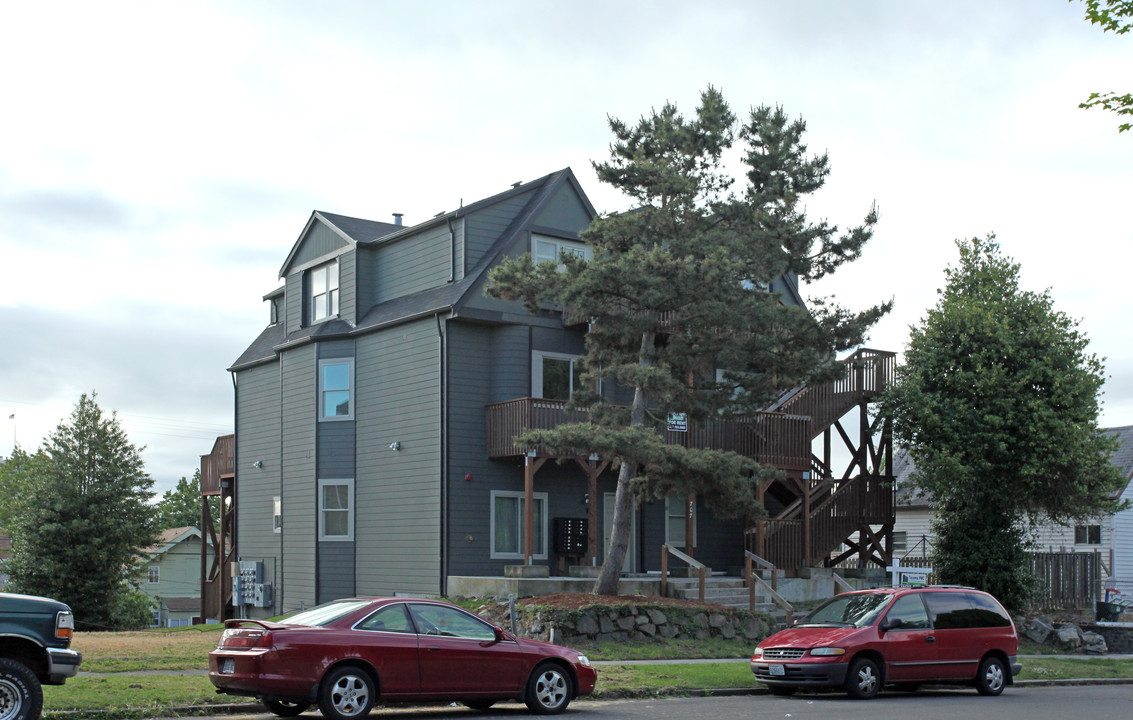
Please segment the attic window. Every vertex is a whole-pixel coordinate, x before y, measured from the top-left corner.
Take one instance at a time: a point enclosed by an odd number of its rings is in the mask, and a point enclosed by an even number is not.
[[[337,261],[333,261],[309,270],[310,294],[310,322],[317,322],[328,318],[337,316],[339,312],[339,270]]]
[[[592,257],[590,247],[584,243],[541,235],[532,234],[532,256],[536,263],[551,261],[558,262],[563,252],[581,257],[588,260]]]

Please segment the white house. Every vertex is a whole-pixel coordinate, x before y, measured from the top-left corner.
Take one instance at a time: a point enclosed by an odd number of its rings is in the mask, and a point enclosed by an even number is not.
[[[1047,522],[1035,525],[1036,550],[1046,552],[1100,552],[1105,587],[1118,589],[1126,598],[1133,599],[1133,507],[1082,525],[1061,525]],[[916,470],[904,450],[898,452],[894,460],[894,473],[897,491],[894,531],[894,557],[919,558],[932,555],[933,542],[932,523],[934,516],[931,495],[912,486],[911,476]],[[1120,470],[1126,482],[1119,496],[1133,504],[1133,426],[1104,429],[1107,434],[1117,437],[1121,445],[1110,458],[1112,464]]]

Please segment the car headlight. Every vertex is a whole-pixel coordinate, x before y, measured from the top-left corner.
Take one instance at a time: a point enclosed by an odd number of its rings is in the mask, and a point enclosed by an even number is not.
[[[763,656],[764,651],[762,647],[756,647],[753,652],[752,659],[754,660]]]
[[[587,667],[591,666],[591,663],[587,656],[583,655],[578,655],[577,661],[580,664]]]
[[[845,649],[837,647],[818,647],[810,650],[810,654],[813,656],[840,656],[845,654]]]

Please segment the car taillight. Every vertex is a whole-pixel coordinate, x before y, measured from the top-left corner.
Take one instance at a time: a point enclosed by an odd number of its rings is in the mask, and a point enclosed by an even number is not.
[[[224,631],[221,637],[218,647],[230,649],[271,648],[272,644],[272,635],[269,630],[257,628],[231,628]]]
[[[68,611],[61,611],[57,613],[55,633],[57,638],[69,640],[73,638],[74,624],[73,614]]]

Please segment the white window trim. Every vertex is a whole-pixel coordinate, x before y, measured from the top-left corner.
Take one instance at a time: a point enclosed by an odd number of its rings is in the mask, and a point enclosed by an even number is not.
[[[666,521],[665,526],[666,540],[666,544],[672,547],[684,550],[687,543],[672,541],[669,536],[669,519],[678,516],[673,512],[672,503],[672,498],[666,496]],[[697,547],[697,526],[698,516],[694,499],[693,514],[693,532],[692,543],[694,548]],[[685,519],[687,524],[686,508],[687,506],[687,495],[682,503],[685,507],[681,507],[680,516]]]
[[[147,576],[148,584],[160,584],[160,566],[149,566]]]
[[[550,259],[548,258],[539,259],[539,255],[537,251],[538,243],[543,242],[555,244],[554,258],[557,261],[564,249],[573,250],[581,250],[583,257],[587,260],[591,260],[593,256],[592,248],[586,243],[576,240],[570,240],[551,236],[532,233],[531,238],[530,252],[534,262],[544,262]],[[560,263],[560,268],[564,266]]]
[[[341,278],[338,258],[311,268],[307,271],[308,277],[309,295],[308,302],[309,324],[313,325],[337,318],[341,309]],[[314,291],[314,277],[316,273],[328,271],[332,264],[336,269],[336,284],[332,287],[328,281],[327,291],[318,296],[334,294],[334,298],[338,300],[339,308],[333,308],[334,302],[329,302],[327,308],[328,314],[323,316],[317,316],[316,309],[316,295]]]
[[[346,358],[327,358],[319,360],[317,381],[318,389],[318,422],[354,421],[356,398],[355,385],[355,369],[354,358]],[[325,365],[344,365],[348,365],[348,385],[347,389],[350,395],[349,402],[349,414],[341,416],[327,416],[325,412],[325,397],[326,391],[323,385],[324,374],[323,370]]]
[[[279,534],[282,530],[282,501],[281,496],[273,496],[272,501],[272,523],[273,533]],[[276,520],[278,517],[278,523]]]
[[[571,365],[568,374],[571,395],[575,392],[574,381],[574,373],[575,365],[582,356],[553,352],[532,350],[532,397],[541,398],[545,397],[543,393],[543,359],[547,358],[570,361]]]
[[[354,541],[355,517],[355,504],[354,479],[335,479],[329,478],[318,480],[318,526],[319,540],[329,542],[350,542]],[[327,536],[325,530],[325,519],[323,503],[324,497],[323,488],[329,485],[346,485],[348,489],[348,531],[346,535]]]
[[[489,543],[491,559],[526,559],[523,550],[523,526],[518,536],[520,540],[520,551],[516,553],[497,552],[495,542],[496,528],[495,503],[497,497],[506,497],[517,498],[522,502],[525,498],[525,491],[514,491],[492,490],[490,494],[490,505],[489,509],[490,521],[490,530]],[[537,492],[532,494],[535,501],[542,501],[544,509],[542,521],[542,536],[544,545],[540,553],[540,548],[533,548],[533,559],[542,560],[547,560],[547,552],[549,520],[549,500],[548,493],[542,492]],[[523,515],[521,514],[519,519],[522,527],[523,521]]]

